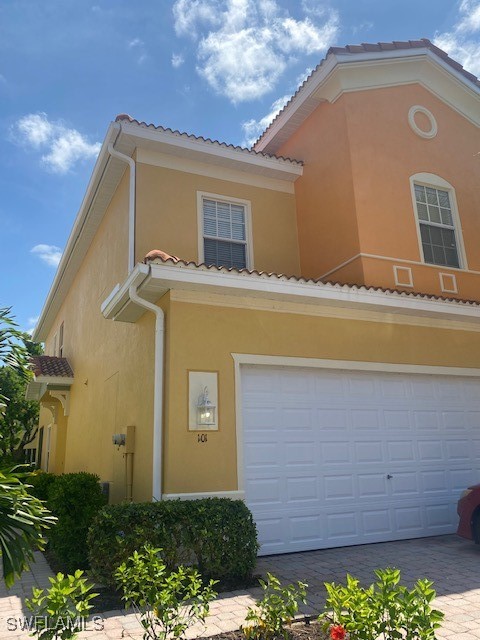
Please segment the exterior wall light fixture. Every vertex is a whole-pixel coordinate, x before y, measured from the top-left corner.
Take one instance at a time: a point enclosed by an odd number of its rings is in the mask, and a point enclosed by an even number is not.
[[[198,426],[208,426],[215,425],[216,421],[215,419],[216,407],[210,400],[208,396],[208,388],[209,387],[205,386],[203,392],[199,395],[197,405],[197,422]]]
[[[188,429],[191,431],[217,431],[219,428],[219,404],[218,381],[218,371],[206,371],[190,370],[188,373]]]

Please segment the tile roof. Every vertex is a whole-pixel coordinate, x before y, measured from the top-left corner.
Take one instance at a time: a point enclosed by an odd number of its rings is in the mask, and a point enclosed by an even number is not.
[[[73,378],[74,374],[67,359],[63,357],[56,357],[43,355],[41,356],[35,356],[31,358],[33,374],[37,377],[62,377]]]
[[[320,279],[314,279],[262,271],[222,267],[189,261],[185,261],[180,259],[175,256],[171,256],[160,250],[152,250],[144,259],[144,264],[166,264],[194,269],[213,271],[227,274],[231,273],[243,275],[302,283],[354,291],[363,291],[383,293],[405,297],[425,300],[440,301],[450,303],[480,307],[480,301],[442,296],[418,292],[406,291],[402,289],[390,288],[385,288],[352,283],[342,283],[335,281]]]
[[[334,46],[329,48],[325,57],[311,72],[263,132],[253,145],[253,150],[280,115],[292,102],[310,80],[323,65],[327,59],[329,55],[342,54],[353,54],[399,50],[403,50],[407,51],[412,49],[427,48],[449,65],[478,87],[480,87],[480,80],[473,74],[465,70],[462,65],[453,59],[444,51],[435,45],[427,38],[423,38],[418,40],[400,41],[372,43],[364,43],[356,45],[347,45],[343,47]]]
[[[241,154],[256,156],[275,160],[300,166],[303,166],[303,162],[295,159],[261,152],[235,145],[208,138],[174,130],[170,128],[166,128],[160,125],[148,124],[146,122],[137,120],[124,113],[116,116],[115,122],[119,122],[126,121],[132,124],[135,124],[144,128],[151,129],[196,142],[208,143],[214,146],[232,150]]]

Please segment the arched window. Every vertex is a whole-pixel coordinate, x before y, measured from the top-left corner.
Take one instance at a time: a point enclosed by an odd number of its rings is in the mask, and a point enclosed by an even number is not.
[[[467,268],[462,239],[454,188],[448,182],[436,175],[427,173],[419,173],[410,178],[414,208],[416,215],[420,249],[421,255],[425,263],[453,268]]]

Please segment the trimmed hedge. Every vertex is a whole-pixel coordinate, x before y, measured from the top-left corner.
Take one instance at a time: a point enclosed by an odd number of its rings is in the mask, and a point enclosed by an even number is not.
[[[224,498],[209,498],[200,500],[184,501],[176,500],[151,503],[134,503],[105,506],[94,519],[88,534],[89,561],[95,579],[104,584],[113,587],[115,583],[113,575],[116,568],[137,550],[147,543],[162,549],[162,557],[168,569],[172,571],[181,564],[195,565],[205,579],[215,578],[224,586],[236,585],[251,579],[258,549],[256,528],[251,514],[243,501]]]
[[[82,472],[59,475],[47,473],[33,474],[29,480],[33,486],[30,492],[39,498],[46,501],[46,506],[58,519],[57,523],[48,532],[49,545],[55,556],[68,572],[88,568],[87,533],[93,519],[106,502],[99,483],[99,477],[94,474]]]

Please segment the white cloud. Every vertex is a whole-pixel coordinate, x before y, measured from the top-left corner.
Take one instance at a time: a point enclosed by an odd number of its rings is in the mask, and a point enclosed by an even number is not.
[[[177,35],[184,36],[197,37],[197,28],[203,25],[219,24],[220,20],[216,12],[215,3],[210,0],[176,0],[173,6],[174,24]]]
[[[145,44],[141,39],[137,38],[133,38],[133,39],[127,42],[127,48],[135,52],[137,56],[137,64],[141,64],[147,60],[148,56],[146,49]]]
[[[184,58],[182,54],[177,54],[173,53],[172,55],[171,62],[173,67],[175,68],[179,68],[184,62]]]
[[[258,120],[252,119],[241,124],[244,132],[245,138],[241,145],[251,147],[261,134],[274,119],[277,114],[285,105],[291,96],[289,95],[285,95],[275,101],[271,106],[270,112],[262,118]]]
[[[177,34],[197,38],[197,70],[217,93],[227,96],[233,103],[259,98],[271,91],[286,68],[295,62],[295,55],[307,55],[324,51],[333,41],[338,31],[338,14],[332,10],[327,10],[316,4],[314,9],[303,7],[305,18],[294,19],[273,0],[176,0],[173,9]]]
[[[58,247],[54,245],[38,244],[31,249],[31,253],[38,256],[42,260],[48,265],[53,267],[57,267],[59,263],[62,256],[62,250]]]
[[[30,146],[36,149],[45,151],[41,159],[45,166],[53,172],[63,174],[68,172],[77,162],[96,157],[101,147],[101,143],[91,143],[79,132],[75,129],[66,127],[61,121],[50,121],[45,113],[27,114],[19,119],[12,129],[11,134],[14,140],[18,141],[25,146]]]
[[[35,330],[37,324],[39,319],[39,315],[32,317],[28,318],[27,325],[26,333],[32,335]]]
[[[445,51],[453,58],[464,66],[466,70],[480,76],[480,0],[462,0],[459,5],[459,13],[457,22],[454,24],[452,30],[444,33],[437,33],[433,41],[433,43]]]

